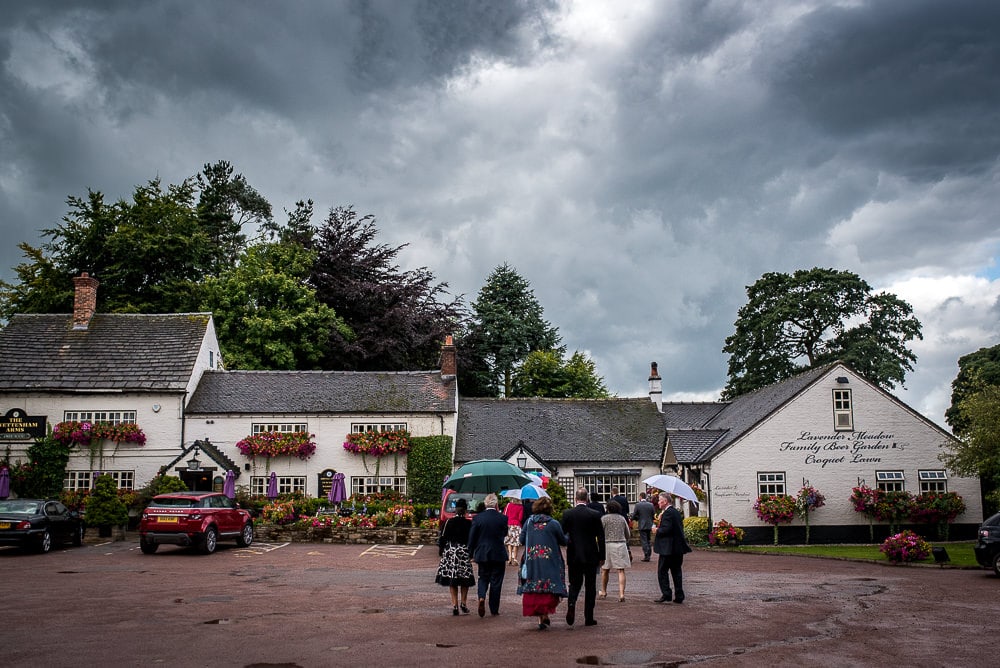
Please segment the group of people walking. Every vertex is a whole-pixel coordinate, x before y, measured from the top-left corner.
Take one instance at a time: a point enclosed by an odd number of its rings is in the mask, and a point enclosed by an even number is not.
[[[522,596],[522,616],[536,617],[539,631],[548,628],[562,598],[567,599],[566,624],[575,625],[578,599],[582,591],[584,626],[596,626],[595,611],[597,597],[606,598],[612,570],[617,574],[619,603],[625,600],[626,572],[631,563],[629,518],[637,520],[644,561],[649,561],[653,552],[658,555],[657,574],[661,597],[655,601],[682,603],[685,597],[682,581],[683,554],[691,551],[684,537],[682,520],[670,494],[662,493],[655,499],[662,513],[653,538],[655,507],[643,493],[631,514],[627,499],[614,487],[606,508],[593,501],[585,487],[575,492],[575,505],[563,513],[561,522],[552,517],[552,500],[546,496],[534,501],[527,512],[522,504],[511,501],[501,514],[496,494],[487,495],[484,510],[469,520],[467,503],[461,498],[455,503],[456,514],[443,526],[439,541],[440,561],[435,581],[450,588],[453,615],[468,614],[468,590],[477,584],[477,613],[498,615],[506,566],[519,565],[517,593]],[[472,563],[478,565],[478,580],[473,574]],[[597,575],[601,572],[601,588],[597,589]]]

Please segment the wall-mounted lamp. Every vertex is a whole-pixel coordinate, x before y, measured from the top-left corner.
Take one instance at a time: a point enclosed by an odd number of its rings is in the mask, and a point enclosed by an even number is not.
[[[527,464],[527,458],[523,448],[523,441],[519,441],[518,446],[518,454],[516,458],[516,463],[517,467],[523,470]]]
[[[201,471],[201,462],[198,456],[198,448],[194,448],[192,457],[187,462],[188,466],[188,470],[193,471]]]
[[[847,384],[850,382],[849,381],[848,377],[844,376],[840,376],[835,379],[837,383],[842,384]]]

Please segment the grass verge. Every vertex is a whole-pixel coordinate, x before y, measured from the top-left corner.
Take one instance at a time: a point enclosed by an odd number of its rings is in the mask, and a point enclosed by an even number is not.
[[[862,544],[860,545],[805,545],[783,546],[743,546],[731,549],[738,552],[772,554],[796,555],[878,562],[887,561],[885,556],[879,550],[879,544]],[[949,557],[948,565],[955,567],[981,568],[976,561],[973,549],[975,542],[951,542],[938,546],[945,547]],[[931,557],[926,560],[913,563],[934,564],[935,560]]]

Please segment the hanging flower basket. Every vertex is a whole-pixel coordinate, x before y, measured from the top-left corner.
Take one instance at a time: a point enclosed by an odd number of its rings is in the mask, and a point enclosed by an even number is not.
[[[391,431],[351,433],[347,435],[346,440],[343,445],[344,449],[355,454],[369,455],[377,458],[392,454],[406,454],[410,448],[410,433],[402,430]]]
[[[304,432],[280,432],[268,431],[245,437],[236,444],[237,449],[244,455],[252,459],[259,457],[270,458],[280,456],[295,456],[302,460],[307,460],[316,452],[316,444],[312,439],[314,435]]]
[[[347,434],[343,447],[349,452],[361,455],[366,470],[368,470],[367,456],[372,456],[376,458],[375,475],[379,475],[381,458],[393,454],[398,467],[398,455],[408,453],[410,448],[410,432],[403,430],[394,430],[392,431],[383,431],[355,432]]]
[[[110,440],[117,444],[124,443],[131,443],[141,446],[146,443],[146,436],[140,427],[134,423],[119,423],[79,421],[66,421],[57,423],[53,430],[53,439],[64,445],[76,445],[89,448],[93,441]]]

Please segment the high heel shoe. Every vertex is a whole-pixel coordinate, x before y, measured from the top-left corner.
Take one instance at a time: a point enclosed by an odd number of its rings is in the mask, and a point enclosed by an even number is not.
[[[603,591],[602,591],[598,593],[598,598],[603,599],[605,599],[607,595],[607,593]]]
[[[469,614],[470,612],[469,608],[464,604],[461,604],[460,607],[462,613],[465,614]]]
[[[453,608],[453,616],[458,616],[459,614],[459,609],[457,606]]]
[[[620,596],[618,600],[619,602],[623,602],[625,601],[625,597],[624,596]]]

